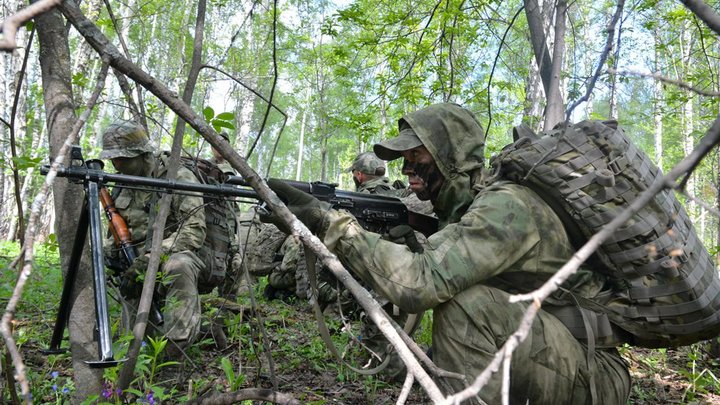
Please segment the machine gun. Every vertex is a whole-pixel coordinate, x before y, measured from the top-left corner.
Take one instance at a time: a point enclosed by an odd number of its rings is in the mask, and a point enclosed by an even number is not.
[[[144,189],[150,191],[172,193],[185,193],[190,195],[223,198],[238,198],[260,200],[259,196],[240,176],[228,176],[222,184],[203,184],[103,172],[103,163],[99,160],[83,160],[81,148],[74,145],[71,152],[71,166],[58,168],[56,176],[68,178],[71,182],[84,184],[86,195],[67,274],[64,282],[63,291],[54,332],[48,352],[53,353],[63,351],[59,348],[70,311],[69,303],[88,228],[91,230],[91,242],[100,360],[90,364],[97,367],[109,367],[118,363],[113,359],[106,294],[100,213],[101,196],[109,197],[103,184],[114,183],[114,187]],[[438,223],[436,218],[410,211],[400,199],[388,196],[353,192],[337,189],[335,184],[320,182],[304,182],[283,180],[292,186],[330,204],[333,208],[347,210],[355,217],[363,228],[372,232],[383,234],[396,226],[406,224],[427,236],[437,231]],[[136,254],[128,242],[128,235],[117,234],[118,242],[127,262],[131,263]],[[118,214],[110,209],[106,200],[104,206],[113,229],[113,216]],[[40,167],[41,174],[46,175],[51,171],[49,164]]]

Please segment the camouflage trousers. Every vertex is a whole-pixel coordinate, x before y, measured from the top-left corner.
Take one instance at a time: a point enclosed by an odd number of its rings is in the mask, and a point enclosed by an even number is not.
[[[198,278],[203,266],[202,261],[190,250],[171,254],[167,260],[161,264],[160,271],[162,275],[156,284],[156,292],[153,299],[159,304],[163,319],[163,323],[160,327],[149,328],[148,334],[160,333],[168,339],[173,341],[181,347],[191,344],[197,336],[200,330],[201,310],[200,299],[198,291]],[[129,301],[130,318],[131,324],[134,324],[139,299],[134,299]]]
[[[513,353],[510,374],[510,403],[551,404],[592,404],[590,379],[593,378],[597,392],[596,399],[604,404],[623,405],[627,403],[630,387],[630,378],[626,364],[615,349],[595,349],[588,358],[588,348],[573,337],[566,327],[555,317],[542,310],[534,321],[529,335]],[[433,309],[433,361],[441,368],[465,375],[469,382],[473,381],[491,361],[497,351],[517,328],[528,303],[508,304],[509,293],[483,285],[476,285]],[[496,373],[478,395],[488,404],[501,403],[501,375]],[[460,380],[446,379],[456,392],[466,388]]]

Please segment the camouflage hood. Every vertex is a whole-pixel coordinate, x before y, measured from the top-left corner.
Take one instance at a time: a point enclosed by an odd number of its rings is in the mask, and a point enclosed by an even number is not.
[[[470,111],[456,104],[442,103],[429,106],[404,116],[398,121],[401,130],[408,125],[412,128],[433,157],[439,169],[446,179],[434,204],[434,209],[442,224],[457,222],[475,197],[471,187],[479,176],[484,164],[484,154],[485,134],[480,124]]]

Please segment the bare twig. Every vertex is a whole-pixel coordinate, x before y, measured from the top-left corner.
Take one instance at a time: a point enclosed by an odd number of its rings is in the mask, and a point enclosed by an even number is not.
[[[615,13],[609,25],[606,30],[607,34],[606,44],[601,55],[594,73],[591,78],[587,86],[585,94],[568,107],[566,111],[566,120],[568,120],[575,108],[583,102],[587,101],[594,88],[603,67],[613,46],[613,41],[615,28],[622,15],[624,7],[624,0],[619,0],[616,9]]]
[[[398,351],[399,355],[428,394],[432,401],[442,401],[443,395],[432,379],[422,368],[412,353],[402,341],[383,313],[379,304],[372,297],[348,272],[334,255],[330,253],[323,243],[315,236],[298,220],[252,168],[231,147],[207,122],[167,88],[164,83],[156,79],[128,60],[115,48],[96,26],[85,17],[73,0],[65,0],[60,7],[69,21],[97,52],[108,57],[112,67],[119,70],[151,92],[183,119],[207,140],[210,145],[217,149],[233,168],[238,171],[275,213],[301,240],[321,257],[324,263],[330,270],[348,289],[367,312],[372,320]]]
[[[720,143],[720,116],[718,116],[711,127],[692,152],[675,166],[670,172],[646,190],[626,209],[597,233],[556,273],[540,288],[530,293],[510,297],[510,303],[516,303],[522,301],[532,301],[533,304],[529,306],[524,315],[520,326],[495,356],[489,365],[476,379],[472,386],[448,398],[446,403],[452,403],[466,399],[478,393],[487,382],[492,374],[497,371],[508,351],[513,351],[517,346],[528,334],[534,318],[540,308],[541,302],[551,294],[587,260],[607,238],[650,201],[663,189],[676,187],[675,180],[685,175],[716,146]]]
[[[192,405],[203,405],[207,404],[218,405],[226,405],[235,404],[245,400],[257,400],[271,402],[276,404],[289,405],[299,405],[302,403],[287,394],[267,389],[257,388],[249,388],[233,392],[227,393],[216,394],[208,397],[200,398],[186,402],[185,404]]]
[[[33,257],[33,246],[38,226],[39,215],[45,210],[49,190],[56,177],[58,167],[62,165],[69,149],[76,141],[81,128],[87,120],[103,88],[108,69],[107,60],[103,64],[98,75],[95,90],[86,104],[86,108],[75,123],[71,131],[55,158],[47,175],[39,193],[35,198],[31,207],[29,220],[25,235],[23,267],[5,311],[0,324],[0,331],[10,354],[11,354],[16,371],[16,379],[20,384],[24,398],[27,402],[31,401],[29,385],[25,375],[25,366],[12,334],[11,323],[18,305],[21,299],[24,287],[32,271]]]
[[[626,76],[634,76],[650,78],[666,83],[675,85],[679,87],[690,91],[700,95],[712,97],[720,97],[720,92],[708,91],[694,87],[683,81],[671,79],[665,76],[655,73],[646,73],[629,70],[618,70],[612,68],[608,69],[608,73]]]
[[[16,47],[16,36],[17,30],[20,25],[36,16],[45,12],[60,4],[61,0],[40,0],[12,15],[5,20],[0,26],[0,32],[2,32],[2,39],[0,39],[0,51],[12,52]]]

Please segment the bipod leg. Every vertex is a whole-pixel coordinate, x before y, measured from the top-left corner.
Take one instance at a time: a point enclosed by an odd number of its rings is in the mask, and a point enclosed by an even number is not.
[[[111,367],[116,365],[120,362],[114,359],[111,336],[110,327],[103,254],[102,243],[102,232],[98,183],[93,181],[88,181],[86,188],[90,228],[90,237],[93,273],[96,316],[96,323],[98,335],[98,346],[99,360],[86,362],[90,367],[99,368]]]
[[[52,337],[49,348],[40,351],[45,354],[56,354],[63,353],[68,350],[60,348],[64,333],[70,313],[70,301],[76,279],[83,250],[87,235],[88,225],[88,201],[85,197],[83,204],[77,227],[76,234],[68,266],[68,270],[65,276],[61,298]]]

